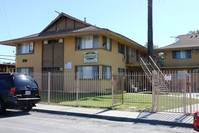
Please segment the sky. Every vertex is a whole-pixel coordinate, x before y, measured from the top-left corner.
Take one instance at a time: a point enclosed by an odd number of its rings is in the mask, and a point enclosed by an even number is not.
[[[59,15],[54,11],[63,12],[78,19],[82,20],[86,17],[87,22],[93,25],[103,28],[108,28],[108,29],[121,34],[129,38],[142,45],[145,45],[147,41],[147,0],[53,0],[0,0],[0,41],[8,40],[33,34],[41,32],[51,21],[55,19]],[[171,44],[175,42],[175,38],[179,35],[186,34],[190,31],[199,29],[199,25],[198,10],[199,0],[153,0],[153,41],[154,45],[158,45],[158,47],[162,47]],[[2,45],[0,45],[0,63],[5,62],[14,62],[9,60],[4,60],[1,58],[9,58],[1,55],[16,55],[15,48]]]

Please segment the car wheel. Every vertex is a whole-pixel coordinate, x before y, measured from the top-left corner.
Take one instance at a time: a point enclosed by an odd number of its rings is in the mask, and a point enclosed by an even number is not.
[[[6,110],[4,102],[0,99],[0,114],[6,113],[5,112]]]
[[[23,110],[21,111],[28,112],[32,110],[32,107],[25,107],[21,109]]]

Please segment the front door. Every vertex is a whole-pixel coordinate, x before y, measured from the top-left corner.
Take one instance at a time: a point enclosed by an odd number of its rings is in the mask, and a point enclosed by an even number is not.
[[[56,43],[43,44],[43,48],[42,53],[43,51],[42,62],[42,71],[45,72],[61,72],[63,71],[64,63],[64,44],[62,43],[58,43],[54,42]]]
[[[61,42],[60,39],[57,39],[53,40],[49,40],[43,41],[42,50],[42,65],[43,79],[42,79],[44,84],[42,85],[43,89],[47,88],[47,84],[44,83],[47,81],[47,77],[45,73],[50,72],[51,74],[51,90],[54,91],[58,91],[63,90],[63,86],[64,78],[63,73],[64,75],[64,46],[63,39]]]

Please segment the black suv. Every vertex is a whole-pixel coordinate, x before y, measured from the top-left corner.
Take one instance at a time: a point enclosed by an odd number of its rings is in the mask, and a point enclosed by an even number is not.
[[[22,74],[6,73],[0,73],[0,113],[4,113],[5,112],[7,108],[12,109],[20,109],[26,112],[29,112],[32,108],[37,103],[40,101],[39,90],[38,84],[36,82],[33,78],[27,75]]]

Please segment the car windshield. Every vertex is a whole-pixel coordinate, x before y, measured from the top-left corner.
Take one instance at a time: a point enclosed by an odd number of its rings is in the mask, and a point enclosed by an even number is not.
[[[30,76],[24,75],[18,75],[14,76],[14,83],[16,87],[21,89],[32,88],[33,89],[34,88],[38,88],[38,87],[35,81],[34,82],[34,78],[33,80]]]

